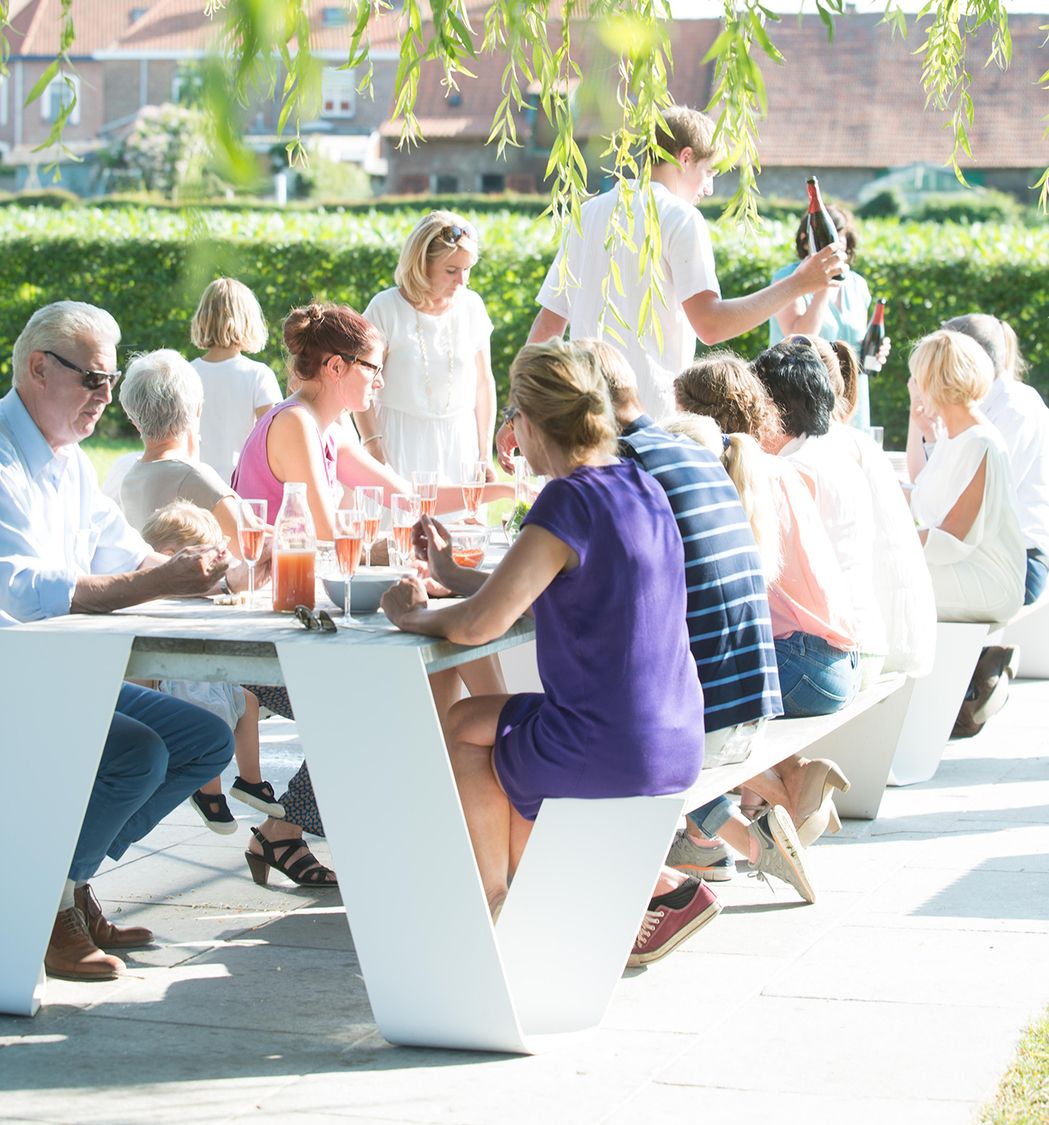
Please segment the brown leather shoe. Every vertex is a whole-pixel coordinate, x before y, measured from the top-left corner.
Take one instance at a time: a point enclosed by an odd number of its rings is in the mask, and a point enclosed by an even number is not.
[[[125,966],[121,960],[105,953],[92,942],[83,916],[77,908],[73,907],[57,914],[48,948],[45,955],[45,969],[50,976],[77,981],[99,981],[116,979],[123,971]]]
[[[153,932],[145,927],[119,927],[109,922],[103,915],[101,906],[90,885],[86,884],[74,890],[74,902],[85,918],[89,935],[94,944],[102,949],[117,948],[123,949],[147,946],[154,942]]]

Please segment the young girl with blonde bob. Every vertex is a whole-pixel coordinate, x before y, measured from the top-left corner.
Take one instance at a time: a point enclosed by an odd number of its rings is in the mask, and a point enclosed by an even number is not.
[[[267,341],[267,329],[259,303],[250,289],[235,279],[223,277],[212,282],[204,291],[191,323],[191,338],[194,345],[204,351],[204,355],[192,361],[200,376],[204,389],[204,404],[200,427],[200,457],[226,481],[230,480],[244,442],[257,420],[283,397],[277,379],[269,367],[242,354],[260,352]]]

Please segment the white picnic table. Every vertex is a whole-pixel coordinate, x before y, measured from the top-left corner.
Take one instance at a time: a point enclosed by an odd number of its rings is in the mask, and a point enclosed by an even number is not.
[[[523,618],[498,640],[473,648],[399,632],[378,613],[360,618],[365,627],[324,634],[306,631],[290,616],[187,599],[158,602],[105,616],[73,615],[0,630],[8,803],[8,840],[21,840],[31,861],[8,864],[8,902],[18,906],[0,929],[0,1012],[33,1015],[42,1001],[44,952],[122,679],[176,678],[287,685],[377,1025],[387,1038],[398,1043],[525,1052],[535,1050],[541,1033],[572,1031],[598,1023],[623,964],[660,860],[649,855],[643,875],[634,874],[636,906],[618,926],[615,973],[604,972],[590,998],[584,966],[578,997],[566,996],[557,972],[559,995],[533,982],[547,978],[542,960],[559,952],[533,942],[536,933],[525,920],[536,911],[509,900],[507,931],[497,944],[428,684],[428,674],[518,645],[534,636],[532,621]],[[581,949],[572,964],[585,966],[588,952]]]

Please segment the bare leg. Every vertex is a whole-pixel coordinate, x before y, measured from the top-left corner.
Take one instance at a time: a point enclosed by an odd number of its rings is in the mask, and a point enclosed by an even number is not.
[[[498,656],[489,656],[460,666],[457,670],[470,696],[497,695],[507,695],[507,689]]]
[[[492,762],[492,748],[496,739],[499,715],[509,696],[497,695],[465,699],[455,705],[448,717],[449,754],[472,844],[489,907],[494,910],[502,904],[507,892],[511,859],[511,805],[496,776]]]
[[[436,673],[429,677],[430,688],[446,744],[450,745],[451,741],[448,724],[448,718],[451,707],[461,698],[461,681],[455,668]]]
[[[260,770],[259,713],[258,698],[251,692],[245,691],[246,707],[244,715],[239,719],[234,730],[235,740],[235,756],[239,776],[248,783],[257,784],[262,781]]]

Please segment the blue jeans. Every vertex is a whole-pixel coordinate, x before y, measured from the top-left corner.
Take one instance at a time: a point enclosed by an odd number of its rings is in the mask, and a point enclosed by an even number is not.
[[[775,640],[781,691],[785,717],[801,717],[834,713],[847,705],[856,696],[860,681],[859,657],[857,652],[836,649],[820,638],[803,632],[796,632],[787,637]]]
[[[123,684],[116,710],[105,744],[68,877],[85,881],[94,874],[105,855],[118,860],[132,843],[146,835],[157,823],[204,783],[220,775],[233,755],[233,732],[223,720],[194,705],[137,685]]]
[[[1024,604],[1029,605],[1036,601],[1045,590],[1048,570],[1045,556],[1038,550],[1028,550],[1027,557]]]

